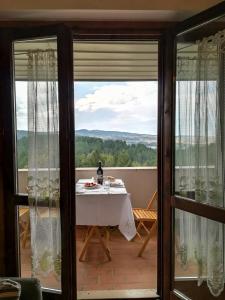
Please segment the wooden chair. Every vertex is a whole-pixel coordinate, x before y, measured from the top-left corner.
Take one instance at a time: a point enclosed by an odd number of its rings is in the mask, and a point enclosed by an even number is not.
[[[146,237],[143,244],[138,253],[138,256],[141,257],[150,239],[156,230],[157,228],[157,221],[155,221],[150,229],[149,233]]]
[[[141,249],[138,256],[141,256],[151,236],[153,231],[155,230],[157,223],[157,212],[155,208],[154,207],[157,197],[157,192],[154,192],[154,193],[149,202],[147,208],[143,209],[144,208],[134,208],[133,211],[134,217],[135,219],[138,223],[137,230],[137,234],[140,239],[144,239],[143,238],[140,233],[140,229],[143,228],[147,234],[147,236]],[[147,222],[151,224],[150,228],[149,228],[144,224]]]
[[[22,248],[25,248],[26,246],[27,241],[30,235],[30,225],[29,208],[27,207],[19,207],[19,217],[20,233],[20,237]]]

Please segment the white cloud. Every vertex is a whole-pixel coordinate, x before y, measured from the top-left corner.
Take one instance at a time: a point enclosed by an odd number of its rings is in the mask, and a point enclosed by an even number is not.
[[[87,94],[85,97],[81,98],[76,101],[76,109],[79,111],[94,111],[105,108],[110,109],[116,112],[120,112],[124,111],[128,109],[133,111],[134,107],[136,109],[143,108],[146,106],[151,106],[155,107],[155,101],[154,101],[157,97],[157,84],[149,82],[142,83],[127,83],[123,85],[116,84],[112,85],[106,85],[101,87],[97,89],[92,93]]]
[[[16,107],[17,125],[17,129],[22,130],[27,130],[27,89],[27,82],[16,82]]]
[[[157,101],[158,86],[157,82],[145,82],[103,83],[92,82],[83,84],[81,81],[76,85],[82,85],[82,94],[86,95],[75,100],[75,111],[76,129],[84,128],[91,129],[114,130],[156,134],[157,130]],[[27,82],[16,82],[16,90],[17,128],[27,130]],[[89,92],[85,93],[85,84]]]
[[[158,91],[157,82],[128,82],[130,83],[118,84],[107,84],[99,88],[79,99],[75,102],[75,106],[77,119],[76,123],[79,128],[79,113],[92,112],[93,114],[99,110],[106,109],[115,113],[117,113],[106,121],[104,125],[107,130],[119,130],[141,132],[152,132],[156,133],[157,123],[157,113]],[[91,128],[94,129],[95,124],[91,123]],[[87,119],[87,124],[86,128],[90,127]]]

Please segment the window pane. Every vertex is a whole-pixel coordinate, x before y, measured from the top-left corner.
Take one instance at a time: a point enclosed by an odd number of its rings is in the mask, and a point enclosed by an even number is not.
[[[19,233],[20,241],[19,239],[20,253],[20,263],[21,277],[29,278],[32,277],[32,262],[31,255],[32,257],[31,243],[30,220],[30,214],[29,207],[27,206],[18,206],[18,212],[19,220],[18,224],[19,228]],[[55,289],[59,290],[61,288],[61,284],[60,283],[56,277],[52,275],[47,276],[43,275],[40,274],[39,278],[41,281],[41,285],[48,288]],[[46,210],[47,209],[43,208],[43,216],[46,215]]]
[[[224,263],[225,251],[224,252],[225,247],[224,224],[217,222],[189,213],[176,209],[175,214],[175,249],[175,280],[174,285],[175,289],[191,299],[212,299],[220,296],[219,299],[224,299],[225,294],[223,290],[224,286],[225,267]]]
[[[17,182],[16,192],[19,194],[27,194],[28,158],[28,92],[29,94],[28,84],[31,80],[31,72],[29,63],[29,55],[35,51],[39,50],[54,49],[56,54],[57,44],[55,38],[47,38],[45,39],[14,42],[14,73],[15,103],[15,126],[16,130],[15,134],[16,142],[16,155],[15,159],[16,163],[16,184]],[[38,75],[40,79],[38,83],[39,92],[42,88],[43,100],[46,92],[44,81],[45,74],[42,74],[40,69]],[[47,149],[43,148],[41,152],[38,154],[40,162],[42,165],[43,169],[47,167],[45,156]],[[47,112],[43,117],[43,132],[47,127]],[[43,101],[43,109],[45,109],[45,105]],[[44,112],[39,111],[39,115]],[[57,65],[57,58],[56,63]]]
[[[55,289],[61,289],[61,234],[59,200],[60,200],[59,161],[59,120],[57,58],[57,40],[55,38],[36,39],[25,41],[18,41],[14,42],[14,80],[15,88],[16,152],[16,192],[28,194],[28,199],[29,207],[23,208],[19,207],[19,219],[21,254],[21,266],[22,276],[31,276],[39,278],[43,287]]]
[[[224,123],[225,119],[224,110],[224,62],[224,52],[223,31],[195,40],[194,33],[189,32],[177,38],[177,63],[176,86],[176,106],[175,161],[175,193],[185,197],[192,198],[199,202],[205,203],[215,206],[224,207]]]

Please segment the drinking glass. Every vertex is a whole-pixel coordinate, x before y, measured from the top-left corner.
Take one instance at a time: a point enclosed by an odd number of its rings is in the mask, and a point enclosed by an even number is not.
[[[104,183],[104,189],[109,192],[110,187],[110,183],[109,180],[105,180]]]

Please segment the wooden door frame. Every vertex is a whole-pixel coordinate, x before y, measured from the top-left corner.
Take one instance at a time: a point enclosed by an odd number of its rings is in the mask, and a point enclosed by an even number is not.
[[[175,255],[173,238],[174,236],[174,220],[175,210],[178,209],[219,222],[225,223],[225,209],[196,202],[192,199],[179,196],[180,195],[175,195],[174,180],[174,170],[175,166],[174,162],[175,146],[175,142],[172,137],[175,137],[175,95],[176,73],[176,36],[183,33],[187,33],[193,29],[197,29],[194,37],[197,39],[201,38],[203,33],[209,35],[214,34],[215,30],[221,30],[222,26],[225,28],[225,26],[218,23],[216,29],[209,24],[213,21],[225,15],[225,0],[217,5],[202,12],[188,19],[174,27],[173,31],[168,32],[168,34],[171,38],[171,47],[173,47],[173,51],[171,58],[173,61],[171,75],[171,92],[170,99],[173,112],[170,114],[171,121],[172,135],[170,139],[171,143],[169,147],[172,155],[170,156],[171,164],[171,172],[170,176],[171,186],[171,195],[169,200],[170,204],[170,214],[171,220],[170,224],[171,228],[171,239],[170,237],[171,245],[171,265],[168,264],[168,270],[170,274],[170,287],[167,299],[187,299],[187,297],[175,289],[174,282],[175,273],[174,270]],[[200,290],[190,282],[189,283],[189,288],[193,288],[198,295],[200,297],[207,294],[207,289],[205,285],[203,285],[203,295]],[[207,33],[203,27],[208,23],[208,28]],[[165,85],[169,85],[168,81]],[[164,285],[164,292],[166,288]]]
[[[73,66],[71,66],[70,60],[73,54],[71,30],[65,26],[45,26],[37,28],[29,27],[25,29],[2,29],[1,32],[2,41],[0,47],[0,53],[5,59],[1,60],[0,66],[3,70],[0,80],[0,96],[2,100],[1,104],[1,116],[3,116],[3,139],[4,149],[2,154],[4,159],[3,170],[4,177],[3,182],[3,199],[9,199],[9,201],[3,201],[5,204],[5,215],[7,216],[5,224],[5,246],[6,276],[20,276],[20,271],[18,259],[19,253],[17,221],[18,221],[17,210],[17,205],[28,205],[28,196],[17,194],[15,188],[15,172],[16,168],[15,157],[15,133],[14,118],[15,114],[14,105],[14,89],[13,66],[13,41],[16,40],[54,36],[57,38],[58,62],[59,102],[59,124],[60,132],[59,136],[60,142],[60,197],[62,253],[62,294],[64,299],[75,299],[76,295],[76,283],[75,268],[73,267],[76,263],[74,252],[75,216],[71,213],[74,209],[74,202],[75,190],[74,185],[75,179],[73,150],[74,152],[74,137],[72,133],[74,128],[73,107],[73,73]],[[58,293],[54,293],[50,296],[54,299],[61,297]],[[45,289],[43,296],[48,295],[48,289]],[[6,221],[10,218],[10,222]]]
[[[131,34],[129,29],[118,33],[118,30],[113,30],[113,28],[109,28],[102,30],[102,25],[96,32],[96,27],[93,32],[87,31],[82,28],[82,30],[74,30],[74,38],[80,41],[85,40],[107,40],[111,41],[115,40],[119,40],[123,41],[128,40],[130,41],[135,40],[141,41],[145,40],[147,41],[154,40],[158,41],[158,110],[158,121],[157,119],[158,127],[157,132],[158,136],[157,145],[157,157],[158,163],[157,167],[158,197],[158,224],[157,247],[158,251],[157,260],[157,294],[161,296],[163,293],[163,281],[168,281],[167,275],[168,273],[163,271],[164,259],[168,257],[168,252],[163,250],[163,246],[165,230],[162,226],[161,220],[167,212],[162,213],[162,211],[165,211],[165,201],[162,200],[164,196],[162,192],[163,190],[162,186],[163,166],[164,165],[162,161],[164,145],[162,133],[164,113],[163,114],[164,104],[164,84],[165,80],[164,75],[164,63],[165,47],[166,43],[163,32],[155,31],[150,31],[143,33],[133,30]]]
[[[165,34],[165,28],[160,29],[160,25],[156,26],[150,30],[150,26],[155,23],[108,22],[77,22],[71,26],[76,34],[87,39],[99,37],[101,35],[107,35],[109,39],[121,38],[125,40],[134,39],[157,39],[159,42],[159,92],[158,115],[158,189],[159,196],[158,201],[158,215],[159,219],[158,234],[158,293],[162,299],[169,299],[170,283],[171,278],[170,273],[169,252],[171,256],[171,208],[169,199],[171,195],[172,158],[172,124],[171,91],[173,83],[171,80],[171,57],[172,53],[171,40],[170,36]],[[3,129],[5,130],[4,139],[5,148],[3,156],[6,157],[3,171],[8,170],[4,182],[4,199],[10,198],[10,202],[6,204],[6,213],[12,222],[6,222],[6,233],[11,232],[6,243],[6,261],[11,263],[7,264],[7,276],[12,276],[19,275],[18,263],[17,260],[18,246],[16,242],[16,205],[28,205],[27,195],[16,195],[14,190],[14,184],[13,180],[14,172],[14,162],[12,161],[15,149],[11,142],[14,136],[12,115],[5,114]],[[71,65],[69,62],[71,59],[71,36],[66,28],[59,33],[60,39],[65,39],[65,46],[59,44],[61,54],[66,52],[68,56],[63,56],[65,63],[59,71],[59,76],[68,71],[67,77],[64,82],[62,90],[59,90],[59,97],[65,96],[62,111],[70,116],[68,121],[64,119],[61,113],[61,122],[66,133],[61,139],[65,141],[70,138],[70,145],[68,149],[60,145],[61,154],[68,157],[72,160],[71,154],[74,150],[74,136],[71,135],[72,121],[72,116],[69,112],[73,109],[69,100],[74,97],[71,93],[73,81],[71,81],[72,73]],[[0,77],[0,88],[2,83],[3,89],[0,89],[0,96],[5,106],[3,114],[9,111],[13,112],[12,70],[12,44],[9,42],[14,38],[22,37],[21,32],[4,29],[4,34],[2,38],[4,48],[0,49],[7,59],[3,61],[1,65],[4,71],[4,76]],[[74,235],[75,216],[70,213],[75,211],[72,191],[71,195],[66,195],[66,202],[62,202],[62,209],[63,221],[68,215],[70,220],[69,223],[62,221],[62,233],[64,232],[62,239],[66,244],[66,247],[61,250],[70,249],[70,256],[74,258],[75,264],[75,248],[74,243],[69,238]],[[71,295],[70,288],[75,286],[76,281],[71,282],[71,278],[75,278],[76,269],[74,268],[67,273],[62,273],[63,287],[68,290],[67,299],[76,299],[74,288]],[[62,172],[66,177],[71,176],[69,181],[63,184],[61,191],[71,191],[74,183],[74,170],[68,164],[68,159]],[[24,30],[24,39],[29,35],[35,37],[43,35],[47,33],[44,26],[42,32],[39,28],[35,29],[33,26]],[[68,256],[65,252],[63,260],[68,267],[73,265],[69,263]],[[8,249],[12,249],[11,253],[7,253]],[[58,59],[63,59],[60,54]],[[66,87],[66,82],[70,83]],[[29,22],[24,25],[30,25]],[[55,28],[56,24],[51,26]],[[4,42],[8,39],[8,43]]]
[[[171,275],[171,266],[173,237],[172,230],[172,220],[173,218],[170,200],[171,198],[173,187],[172,188],[173,180],[172,168],[173,162],[173,132],[174,116],[173,112],[174,108],[174,97],[173,99],[174,82],[172,74],[174,67],[174,37],[168,30],[163,37],[164,41],[163,46],[163,70],[162,81],[163,79],[162,98],[163,98],[161,112],[161,159],[160,173],[161,182],[160,186],[161,190],[161,226],[162,230],[161,235],[162,240],[161,243],[162,247],[161,260],[162,265],[161,270],[162,274],[161,281],[161,291],[160,293],[161,299],[170,299],[170,292],[172,288]]]
[[[12,76],[13,68],[11,55],[12,51],[11,36],[11,31],[6,29],[7,30],[1,31],[0,38],[0,66],[1,70],[0,75],[0,95],[1,103],[0,107],[1,129],[1,135],[2,153],[1,151],[2,159],[1,172],[3,175],[1,184],[3,189],[1,202],[2,201],[5,211],[4,216],[5,216],[4,233],[5,236],[4,259],[8,263],[5,267],[5,276],[14,276],[18,274],[18,263],[16,254],[18,250],[18,245],[15,239],[17,235],[16,226],[17,220],[17,216],[13,198],[15,182],[14,181],[14,145],[12,136],[13,128],[13,115],[14,111],[12,86]],[[8,222],[9,218],[11,222]]]

